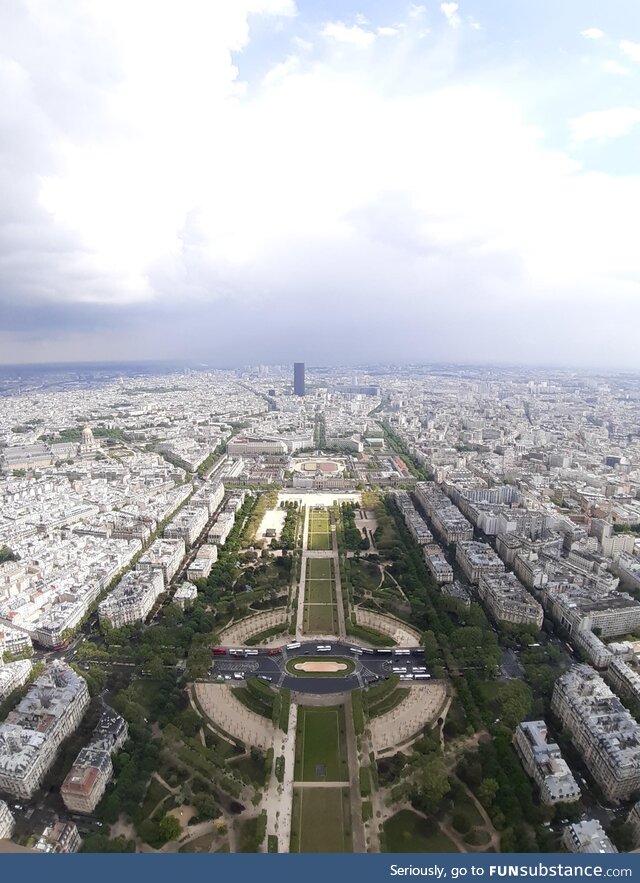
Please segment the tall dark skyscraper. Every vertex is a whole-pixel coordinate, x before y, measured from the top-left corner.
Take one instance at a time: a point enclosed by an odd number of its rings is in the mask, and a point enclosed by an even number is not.
[[[300,396],[305,396],[305,363],[294,363],[294,394]]]

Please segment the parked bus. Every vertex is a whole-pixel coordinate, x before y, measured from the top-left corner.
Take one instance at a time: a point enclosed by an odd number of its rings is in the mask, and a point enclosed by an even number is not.
[[[430,679],[432,675],[428,674],[421,673],[417,673],[414,675],[415,679]]]
[[[293,642],[286,645],[286,649],[289,650],[297,649],[301,647],[301,643],[299,642]]]
[[[411,651],[408,649],[394,649],[393,653],[397,656],[404,655],[410,655]]]
[[[330,652],[332,648],[331,645],[317,645],[316,650],[318,652]]]
[[[378,648],[377,647],[376,652],[380,654],[386,654],[390,655],[393,651],[390,649],[382,648]]]
[[[358,655],[362,655],[363,651],[362,649],[353,647],[349,647],[349,651],[353,653]]]
[[[226,655],[226,651],[227,652],[225,648],[212,648],[212,653],[215,657],[216,656]]]

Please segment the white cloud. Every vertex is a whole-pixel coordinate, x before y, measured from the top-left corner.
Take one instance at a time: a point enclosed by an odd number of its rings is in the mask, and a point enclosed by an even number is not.
[[[289,55],[284,61],[273,66],[266,74],[263,79],[263,85],[267,87],[271,86],[279,80],[299,69],[300,65],[300,57],[293,55]]]
[[[596,140],[600,141],[618,138],[627,134],[640,122],[640,108],[622,106],[601,111],[590,112],[570,120],[570,128],[572,141],[579,144],[587,141]]]
[[[400,29],[398,27],[386,26],[379,26],[377,29],[377,34],[381,36],[394,36],[398,34]]]
[[[624,40],[619,41],[619,47],[622,52],[634,61],[640,62],[640,43]]]
[[[238,87],[252,18],[238,0],[217,4],[213,15],[210,0],[179,7],[151,2],[138,14],[138,5],[95,0],[92,27],[104,52],[92,50],[89,67],[75,67],[79,55],[68,50],[87,40],[47,41],[46,34],[61,28],[66,16],[53,5],[38,45],[63,54],[35,60],[35,52],[20,55],[14,35],[10,46],[18,58],[8,76],[0,64],[0,86],[11,114],[6,132],[20,137],[0,139],[0,175],[22,158],[30,167],[10,206],[23,206],[31,193],[39,194],[39,209],[63,243],[48,232],[28,261],[30,288],[53,300],[149,303],[147,317],[171,300],[205,329],[213,349],[227,327],[255,328],[266,341],[281,333],[300,345],[312,314],[344,327],[348,347],[368,337],[360,323],[382,317],[371,347],[380,355],[399,314],[413,317],[397,336],[399,349],[430,327],[468,334],[472,343],[494,333],[496,348],[530,346],[532,357],[552,358],[545,334],[521,336],[530,316],[554,325],[562,352],[570,340],[578,351],[602,344],[601,313],[590,309],[606,291],[620,316],[620,335],[632,348],[634,320],[638,317],[640,266],[635,219],[640,196],[640,176],[589,174],[566,153],[551,150],[541,132],[531,127],[514,97],[518,85],[488,76],[447,87],[417,62],[417,35],[407,27],[399,40],[379,40],[375,52],[346,52],[335,38],[318,44],[312,57],[286,56],[267,76],[267,88],[249,82],[244,95]],[[571,121],[574,143],[620,135],[638,123],[636,107],[623,107]],[[16,226],[13,216],[2,226],[8,188],[5,182],[0,210],[0,288],[19,301],[26,287],[8,284],[1,237]],[[46,79],[76,82],[77,96],[46,95]],[[575,333],[575,323],[596,314],[590,339]],[[433,50],[452,52],[448,33]],[[149,15],[154,19],[154,40],[149,39]],[[565,304],[566,324],[556,319]],[[33,232],[22,223],[20,236]]]
[[[293,44],[301,51],[305,52],[309,52],[313,48],[313,44],[309,41],[302,38],[298,36],[294,36],[292,39]]]
[[[357,25],[349,26],[340,21],[326,23],[321,32],[322,36],[332,39],[339,43],[342,43],[354,46],[358,48],[364,48],[371,45],[375,39],[375,34]]]
[[[602,66],[603,70],[616,76],[628,77],[632,75],[632,71],[627,67],[614,60],[610,59],[603,62]]]
[[[581,31],[580,34],[582,36],[586,39],[593,40],[598,40],[602,39],[605,35],[601,29],[595,27],[591,27]]]
[[[452,28],[456,29],[461,26],[461,18],[458,12],[459,6],[457,2],[442,2],[440,8],[443,14]]]

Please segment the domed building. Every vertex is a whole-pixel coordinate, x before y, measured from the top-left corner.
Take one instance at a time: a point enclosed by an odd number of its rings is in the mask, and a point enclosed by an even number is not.
[[[79,450],[80,453],[89,453],[95,451],[97,447],[92,431],[88,423],[85,423],[82,430],[81,439]]]

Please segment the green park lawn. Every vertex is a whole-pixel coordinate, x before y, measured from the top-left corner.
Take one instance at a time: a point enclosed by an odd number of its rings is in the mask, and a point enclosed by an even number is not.
[[[296,742],[295,780],[308,782],[323,781],[348,781],[346,753],[344,708],[340,706],[334,707],[307,708],[303,706],[299,709],[297,725]]]
[[[291,852],[310,853],[343,853],[352,851],[351,827],[348,788],[297,788],[294,792],[294,800],[292,820]]]

